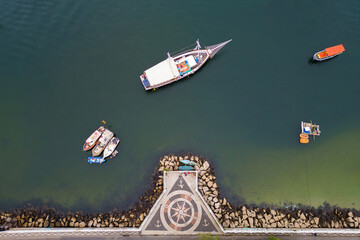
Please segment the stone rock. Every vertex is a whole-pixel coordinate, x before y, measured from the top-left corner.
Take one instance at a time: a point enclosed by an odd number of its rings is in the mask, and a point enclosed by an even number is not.
[[[353,218],[354,216],[352,212],[350,210],[347,214],[347,216]]]
[[[228,219],[224,221],[222,225],[224,225],[222,226],[226,228],[230,226],[230,221]]]
[[[250,227],[251,228],[255,227],[254,226],[254,222],[252,217],[249,217],[248,220]]]
[[[347,223],[354,223],[355,222],[353,218],[353,217],[348,216],[350,217],[346,218]]]
[[[217,210],[220,206],[220,203],[218,202],[217,203],[216,202],[214,206]]]
[[[227,202],[226,198],[223,198],[222,203],[222,205],[226,206]]]
[[[144,213],[140,214],[139,218],[141,222],[142,221],[144,220],[144,214],[142,214]]]
[[[70,227],[74,227],[74,222],[70,222],[69,225]]]
[[[202,167],[205,171],[206,170],[209,168],[209,163],[206,161],[205,160]]]
[[[44,227],[47,228],[49,225],[49,221],[46,220],[44,223]]]
[[[92,227],[93,223],[93,220],[90,220],[88,223],[88,227]]]
[[[213,198],[213,200],[216,204],[218,201],[218,200],[215,196],[215,198]]]
[[[202,188],[203,192],[205,193],[209,191],[209,188],[205,186],[205,187]]]
[[[301,213],[300,218],[302,220],[306,220],[306,218],[304,214],[305,213]]]
[[[207,183],[208,187],[212,188],[211,187],[213,186],[213,182],[212,181],[208,181]]]
[[[313,218],[316,225],[320,224],[319,223],[319,219],[320,221],[319,217],[315,217]]]
[[[84,228],[86,226],[85,222],[80,222],[79,226],[80,228]]]

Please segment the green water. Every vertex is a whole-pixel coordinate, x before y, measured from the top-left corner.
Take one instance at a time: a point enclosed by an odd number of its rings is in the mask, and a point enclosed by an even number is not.
[[[344,207],[360,208],[360,109],[360,60],[360,1],[120,1],[49,1],[0,1],[0,125],[0,210],[20,207],[29,202],[40,205],[58,206],[75,210],[101,211],[116,208],[125,209],[144,192],[157,162],[164,154],[190,152],[208,157],[215,166],[222,193],[234,203],[300,204],[320,206],[324,201]],[[198,37],[203,46],[215,44],[233,38],[232,42],[222,49],[205,67],[190,78],[154,91],[145,92],[138,77],[144,70],[165,59],[167,51],[173,52],[194,42]],[[99,166],[90,165],[85,160],[91,154],[80,151],[85,140],[101,123],[105,119],[110,129],[121,139],[118,156]],[[312,120],[320,125],[323,134],[307,145],[297,143],[301,120]],[[309,61],[314,52],[341,43],[347,48],[344,54],[327,62],[313,64]]]

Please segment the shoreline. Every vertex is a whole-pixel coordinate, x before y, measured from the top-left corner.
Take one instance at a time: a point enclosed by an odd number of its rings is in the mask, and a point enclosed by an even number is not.
[[[355,209],[343,208],[327,205],[321,206],[317,208],[304,206],[291,208],[281,207],[261,207],[253,204],[249,205],[244,204],[236,206],[228,202],[225,196],[222,195],[216,180],[215,169],[206,158],[188,153],[189,154],[174,155],[172,154],[163,156],[155,168],[152,176],[152,180],[144,194],[127,210],[115,210],[104,213],[95,213],[83,214],[82,212],[70,213],[64,213],[53,208],[28,208],[16,209],[13,211],[0,211],[0,230],[7,230],[11,228],[120,228],[138,228],[141,224],[158,198],[161,194],[163,190],[163,172],[177,170],[180,162],[179,161],[183,159],[188,159],[197,163],[195,170],[199,171],[198,178],[198,189],[221,225],[225,229],[252,228],[286,228],[290,229],[317,228],[360,228],[360,211]]]

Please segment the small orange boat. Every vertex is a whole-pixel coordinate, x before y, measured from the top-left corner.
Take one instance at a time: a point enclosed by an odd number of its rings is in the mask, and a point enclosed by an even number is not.
[[[326,60],[334,57],[344,52],[345,50],[344,46],[341,44],[339,45],[327,48],[324,50],[318,52],[314,54],[313,59],[313,60],[320,61]]]

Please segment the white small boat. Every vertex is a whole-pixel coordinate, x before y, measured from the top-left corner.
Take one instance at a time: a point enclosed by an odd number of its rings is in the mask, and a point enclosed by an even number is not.
[[[207,60],[212,58],[219,50],[232,40],[229,40],[225,42],[210,46],[208,46],[203,49],[202,50],[200,45],[199,40],[197,40],[195,49],[190,49],[172,57],[168,52],[168,57],[167,59],[148,69],[140,76],[141,81],[145,89],[148,90],[154,89],[171,83],[177,81],[190,75],[194,73],[204,65]]]
[[[84,145],[83,146],[83,151],[87,151],[91,149],[96,143],[97,141],[105,130],[106,129],[102,126],[99,127],[99,128],[92,133],[90,137],[86,140]]]
[[[112,154],[119,143],[120,142],[119,138],[115,137],[113,137],[108,144],[105,149],[103,153],[103,157],[104,159]]]
[[[104,149],[108,143],[114,135],[110,130],[106,129],[105,130],[95,146],[92,150],[92,154],[93,156],[97,156],[101,154],[101,153]]]
[[[316,125],[311,122],[309,123],[301,121],[301,133],[304,133],[309,135],[320,136],[320,132],[321,133],[319,125]]]

